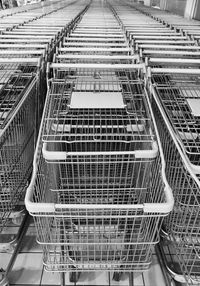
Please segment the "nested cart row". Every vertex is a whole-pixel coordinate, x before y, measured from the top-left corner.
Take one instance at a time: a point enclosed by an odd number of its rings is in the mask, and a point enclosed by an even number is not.
[[[80,19],[81,15],[87,8],[88,1],[73,4],[72,1],[64,2],[45,7],[42,12],[38,9],[34,9],[34,11],[20,14],[20,25],[13,26],[12,29],[2,32],[0,36],[0,140],[0,243],[1,251],[14,251],[7,270],[1,270],[1,283],[8,285],[7,277],[8,273],[11,269],[19,247],[15,245],[22,235],[18,234],[8,234],[10,224],[10,218],[15,223],[23,225],[19,229],[20,232],[24,224],[27,226],[26,219],[22,221],[24,206],[23,201],[26,188],[32,172],[32,166],[35,143],[46,93],[45,73],[46,67],[46,61],[51,58],[55,47],[67,32]],[[13,19],[12,24],[15,23],[15,19],[11,17]],[[57,23],[53,22],[57,17]]]
[[[140,56],[144,61],[145,57],[176,58],[199,58],[200,52],[199,46],[196,41],[180,31],[173,29],[169,26],[158,21],[144,14],[133,8],[128,7],[124,7],[121,9],[117,2],[112,6],[116,9],[116,13],[120,12],[120,19],[129,39],[132,43],[134,49],[138,52]]]
[[[65,34],[67,29],[69,29],[73,26],[74,22],[78,20],[79,15],[78,14],[81,10],[81,6],[84,10],[85,7],[83,3],[78,10],[76,5],[68,5],[72,3],[69,0],[66,4],[63,0],[59,5],[57,4],[51,7],[47,7],[42,11],[39,9],[35,9],[34,12],[28,15],[28,21],[26,21],[27,14],[24,13],[26,17],[21,16],[22,24],[15,27],[8,31],[4,31],[0,36],[0,49],[1,57],[40,57],[44,58],[44,61],[50,60],[55,47],[59,42]]]
[[[30,140],[30,134],[37,133],[38,126],[40,119],[42,106],[44,101],[44,96],[46,92],[45,85],[45,77],[44,73],[45,63],[45,57],[40,56],[41,51],[49,56],[57,42],[65,31],[70,21],[76,21],[76,16],[79,17],[77,7],[71,6],[67,11],[71,14],[69,19],[65,19],[63,12],[60,12],[60,19],[59,26],[52,29],[47,37],[44,36],[46,29],[39,26],[44,41],[51,41],[54,34],[59,34],[57,39],[48,51],[46,44],[34,43],[30,45],[26,43],[32,38],[36,40],[37,29],[33,35],[28,35],[28,39],[25,39],[24,35],[20,33],[19,41],[23,38],[24,44],[10,44],[10,42],[15,41],[15,30],[0,35],[2,42],[0,46],[1,78],[1,99],[0,106],[1,110],[0,114],[1,128],[1,169],[2,167],[1,176],[1,218],[3,226],[6,221],[5,219],[16,203],[19,199],[18,193],[21,194],[27,179],[27,175],[25,180],[20,180],[18,176],[18,172],[13,171],[18,168],[23,175],[27,172],[22,167],[25,156],[29,162],[29,169],[31,169],[33,153],[33,139],[32,142],[32,151],[28,149],[27,135]],[[29,109],[27,106],[27,117],[29,114],[32,118],[23,118],[30,127],[26,127],[22,137],[23,125],[18,119],[15,132],[11,122],[17,120],[17,112],[23,110],[23,105],[29,93],[34,93],[34,102],[30,102]],[[45,17],[46,22],[49,26],[52,22],[52,17]],[[27,154],[23,156],[17,154],[17,149],[21,152],[26,150]],[[32,51],[33,48],[40,52],[39,54]],[[54,13],[58,18],[59,11]],[[10,152],[11,148],[13,151],[13,156]],[[19,188],[20,183],[24,185]],[[17,130],[22,133],[17,134]],[[9,184],[13,186],[13,188],[9,187]],[[35,84],[32,83],[33,77]],[[12,56],[15,51],[15,57]],[[38,40],[40,43],[40,35]],[[18,167],[14,167],[17,163]],[[32,129],[31,124],[34,124]],[[32,85],[35,87],[31,88]],[[20,147],[18,148],[18,143]]]
[[[157,87],[151,89],[152,95],[152,102],[158,124],[160,136],[163,143],[163,147],[167,166],[166,173],[169,184],[173,186],[173,190],[175,199],[175,206],[171,215],[164,221],[163,232],[163,236],[165,239],[162,243],[162,248],[166,243],[166,236],[169,241],[169,246],[172,241],[173,252],[177,255],[178,261],[175,262],[176,267],[172,273],[175,279],[180,282],[185,282],[189,285],[198,285],[200,277],[199,266],[199,239],[200,235],[199,230],[199,219],[200,215],[199,210],[199,194],[200,186],[198,169],[194,168],[185,151],[179,139],[179,135],[171,120],[173,116],[169,117],[165,105],[167,98],[167,94],[163,104],[163,100],[159,99],[160,91],[157,93]],[[160,76],[159,71],[157,71],[152,68],[152,79],[156,76]],[[187,138],[188,144],[192,144],[191,138]],[[189,137],[187,130],[183,130],[183,134],[185,134]],[[179,73],[175,74],[180,78],[182,75]],[[170,86],[166,88],[170,93]],[[178,94],[177,96],[177,101],[179,101]],[[182,272],[185,277],[181,276]],[[152,83],[150,83],[150,87],[152,87]],[[165,77],[167,74],[165,70]],[[170,71],[170,76],[172,75]]]
[[[71,273],[71,281],[76,281],[81,271],[114,271],[114,280],[119,280],[121,272],[125,271],[129,272],[148,269],[150,264],[153,246],[159,241],[159,231],[164,217],[173,209],[173,197],[165,177],[165,165],[161,146],[149,100],[144,85],[145,64],[138,64],[139,56],[135,55],[118,20],[108,5],[94,0],[79,23],[64,37],[53,58],[53,63],[48,64],[48,90],[34,161],[34,172],[25,199],[27,209],[34,219],[38,235],[37,240],[43,246],[45,270]]]
[[[199,261],[199,241],[200,237],[199,228],[200,215],[199,214],[199,126],[200,109],[199,100],[199,48],[196,41],[186,34],[156,20],[155,17],[150,18],[146,15],[148,8],[145,9],[140,6],[133,6],[139,9],[146,12],[142,14],[133,8],[133,12],[136,17],[131,17],[131,12],[130,8],[114,6],[115,12],[124,25],[124,27],[133,45],[139,50],[141,59],[144,59],[147,67],[148,89],[152,95],[152,102],[164,151],[165,158],[167,165],[166,173],[168,182],[174,193],[175,201],[175,206],[173,211],[169,217],[164,220],[163,229],[164,238],[168,232],[169,245],[173,247],[178,259],[175,263],[175,268],[169,270],[176,280],[180,282],[185,282],[189,285],[199,285],[200,266]],[[140,28],[135,22],[142,18]],[[166,245],[166,238],[162,244]],[[181,276],[182,271],[185,277]]]
[[[34,150],[34,137],[36,126],[35,110],[38,100],[38,84],[37,79],[41,71],[40,68],[40,60],[36,58],[26,59],[8,59],[2,58],[0,61],[1,70],[0,75],[0,88],[1,92],[0,107],[0,154],[0,169],[1,177],[0,182],[1,188],[0,197],[1,195],[0,212],[0,227],[1,231],[8,220],[10,213],[17,204],[21,198],[20,197],[23,193],[28,179],[30,176]]]
[[[177,31],[178,31],[194,40],[199,43],[200,37],[200,32],[199,30],[200,26],[199,21],[192,19],[188,19],[184,18],[181,16],[170,13],[168,11],[158,10],[153,8],[147,7],[142,6],[144,7],[139,6],[141,7],[137,7],[137,9],[150,16],[154,19],[168,26]]]

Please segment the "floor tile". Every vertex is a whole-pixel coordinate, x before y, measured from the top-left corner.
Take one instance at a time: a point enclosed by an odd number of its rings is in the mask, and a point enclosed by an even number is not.
[[[61,283],[61,278],[60,273],[54,272],[55,273],[49,272],[48,272],[44,270],[43,273],[42,278],[41,285],[60,285]],[[67,273],[65,276],[65,284],[68,285],[73,285],[73,283],[69,283],[69,279]]]
[[[12,254],[8,253],[0,253],[0,270],[1,268],[5,270],[6,270],[6,269],[11,258]]]
[[[129,273],[123,273],[119,282],[117,281],[115,281],[111,278],[113,277],[113,273],[110,273],[110,286],[118,286],[116,285],[121,286],[121,285],[125,286],[129,286],[129,281],[131,278]],[[135,286],[144,286],[143,277],[142,278],[142,273],[138,272],[134,272],[133,274],[132,272],[133,284]]]
[[[109,285],[108,273],[106,272],[82,272],[80,276],[77,285],[101,285],[105,286]]]
[[[30,284],[35,285],[39,285],[41,279],[42,269],[43,268],[42,263],[42,254],[40,253],[28,253],[30,254],[25,253],[21,253],[18,255],[11,273],[9,274],[9,278],[10,284],[19,284],[26,285]]]
[[[145,271],[143,274],[145,285],[146,286],[166,286],[166,283],[165,283],[161,268],[160,267],[157,257],[154,255],[153,254],[152,263],[149,269],[150,270]]]
[[[144,284],[143,276],[142,272],[134,272],[133,275],[133,281],[134,281],[133,285],[136,286],[143,286]]]

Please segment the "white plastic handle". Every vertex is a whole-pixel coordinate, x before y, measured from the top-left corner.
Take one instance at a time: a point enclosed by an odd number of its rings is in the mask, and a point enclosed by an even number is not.
[[[187,68],[180,69],[182,68],[149,68],[151,69],[151,73],[163,73],[172,74],[170,73],[179,74],[185,74],[200,75],[200,69],[194,69],[190,68],[186,69]]]
[[[130,70],[137,69],[141,69],[145,70],[145,64],[91,64],[83,64],[79,63],[75,64],[71,63],[51,63],[50,66],[50,68],[59,69],[71,69],[75,68],[86,69],[95,69],[114,70],[118,69],[119,70],[125,69]]]
[[[40,66],[40,58],[1,58],[0,56],[0,63],[17,63],[22,64],[20,63],[34,64],[34,63],[38,66]]]
[[[149,58],[149,63],[164,63],[171,64],[169,63],[180,64],[193,64],[191,65],[195,64],[199,65],[200,63],[200,59],[191,59],[187,58],[189,59],[183,58],[184,59],[180,58]]]
[[[104,55],[93,55],[81,54],[83,55],[75,54],[57,54],[56,57],[58,59],[93,59],[91,60],[97,59],[104,60],[102,59],[109,60],[124,60],[122,59],[129,60],[135,60],[139,61],[139,56],[137,55]],[[59,53],[59,50],[58,51]]]
[[[95,46],[95,48],[85,47],[75,47],[77,48],[69,47],[64,47],[63,49],[63,47],[59,49],[62,52],[92,52],[121,52],[125,53],[126,52],[130,52],[131,54],[132,50],[132,49],[127,47],[125,48],[118,48],[120,47],[114,48],[116,47],[112,48],[108,48],[110,47],[104,48],[106,47],[101,48],[101,47],[96,48]]]
[[[31,50],[12,50],[9,49],[5,50],[0,50],[0,55],[13,55],[13,54],[21,56],[19,55],[26,55],[24,54],[33,55],[31,54],[36,55],[40,55],[44,56],[45,54],[45,49]]]
[[[156,158],[156,157],[158,153],[158,147],[156,142],[154,140],[152,143],[152,149],[150,150],[139,150],[133,151],[105,152],[72,152],[52,151],[48,151],[48,144],[47,142],[43,143],[43,146],[42,151],[44,159],[50,161],[61,161],[66,160],[68,156],[83,156],[108,155],[128,155],[130,154],[135,156],[135,158],[147,158],[151,159],[152,158]]]

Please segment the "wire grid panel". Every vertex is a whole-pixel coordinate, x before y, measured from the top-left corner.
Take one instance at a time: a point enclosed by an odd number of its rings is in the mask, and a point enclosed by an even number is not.
[[[150,146],[154,140],[153,129],[151,118],[146,100],[143,92],[142,81],[138,80],[130,73],[119,73],[119,75],[112,73],[103,75],[98,73],[89,75],[77,80],[68,80],[64,81],[54,80],[49,82],[48,109],[45,120],[45,128],[43,138],[43,142],[59,142],[75,144],[79,142],[83,144],[91,141],[95,146],[94,137],[98,141],[97,145],[101,142],[121,142],[121,145],[112,150],[125,150],[125,145],[129,145],[133,142],[142,142]],[[122,98],[123,102],[121,108],[98,108],[98,106],[91,108],[71,108],[71,104],[74,96],[78,94],[81,99],[81,95],[92,95],[96,98],[100,97],[109,99],[111,95]],[[106,152],[106,149],[101,150]]]
[[[32,161],[33,159],[35,123],[35,108],[37,86],[36,79],[34,79],[24,93],[24,95],[6,125],[1,131],[0,144],[0,219],[0,227],[3,227],[7,220],[11,211],[19,201],[19,198],[24,190],[31,172]]]
[[[75,270],[76,271],[116,270],[127,271],[141,270],[148,269],[151,263],[151,254],[153,245],[158,241],[158,228],[155,232],[155,225],[157,225],[157,219],[155,218],[133,217],[143,215],[139,212],[127,212],[117,211],[115,214],[121,218],[114,218],[114,213],[106,218],[101,218],[91,219],[87,218],[79,219],[77,225],[73,224],[77,222],[77,218],[72,219],[73,223],[70,225],[69,218],[62,219],[60,222],[60,233],[65,232],[65,236],[60,238],[60,244],[43,244],[44,256],[44,263],[46,270],[57,271]],[[147,226],[150,231],[145,233]],[[154,241],[151,241],[153,235],[155,236]],[[127,218],[127,214],[131,216],[131,218]]]
[[[145,98],[142,82],[135,79],[135,74],[118,72],[119,77],[114,73],[102,79],[95,81],[80,81],[69,81],[65,82],[57,80],[51,81],[48,97],[44,123],[44,130],[42,137],[44,143],[43,154],[46,160],[49,164],[47,165],[55,179],[56,188],[64,189],[68,188],[75,191],[72,195],[77,195],[83,190],[83,194],[90,189],[90,194],[87,198],[96,201],[109,201],[119,203],[124,203],[123,192],[133,188],[138,189],[146,189],[149,182],[149,174],[151,167],[157,154],[157,145],[153,131],[154,129],[152,123],[148,105]],[[107,94],[103,89],[99,92],[95,92],[91,95],[96,98],[106,94],[105,98],[112,94],[119,96],[124,103],[124,108],[87,108],[71,108],[70,105],[74,87],[82,97],[85,93],[81,90],[87,90],[86,94],[91,94],[88,91],[93,90],[98,84],[110,92]],[[114,199],[113,192],[117,192]],[[137,152],[141,153],[136,157]],[[135,198],[128,198],[134,201]]]
[[[175,200],[175,205],[171,214],[164,219],[164,228],[175,245],[176,254],[179,259],[179,262],[181,269],[187,280],[195,284],[200,282],[199,246],[200,242],[200,230],[199,226],[200,222],[200,184],[199,177],[193,173],[183,154],[181,154],[181,149],[177,150],[176,138],[172,136],[169,128],[172,127],[165,125],[168,119],[163,117],[163,112],[153,99],[157,97],[154,93],[152,104],[155,112],[156,120],[163,148],[163,150],[166,162],[166,174],[167,180],[171,188],[172,188]]]
[[[134,188],[130,189],[115,190],[104,189],[96,191],[87,189],[81,192],[73,189],[55,189],[55,183],[51,173],[42,155],[38,156],[38,171],[34,188],[34,198],[35,204],[40,203],[44,203],[43,211],[36,213],[32,212],[37,230],[37,241],[44,246],[44,262],[48,270],[57,271],[62,271],[75,268],[77,270],[103,270],[116,269],[120,270],[143,269],[149,267],[152,246],[158,242],[158,233],[160,229],[163,214],[155,213],[144,213],[142,209],[134,209],[134,205],[146,203],[155,203],[164,202],[164,186],[160,174],[159,156],[158,156],[150,171],[150,181],[147,187],[139,189]],[[55,203],[60,203],[63,207],[55,209],[54,213],[45,212],[45,204],[50,202]],[[91,209],[87,208],[88,203],[91,205]],[[100,206],[104,204],[108,206],[105,208]],[[127,205],[127,209],[122,208],[123,205]],[[70,205],[74,206],[71,210]]]
[[[0,128],[3,129],[11,118],[14,111],[17,106],[24,95],[27,89],[33,80],[36,75],[38,71],[38,67],[35,65],[31,66],[31,64],[9,63],[0,63],[0,89],[1,93],[0,104]]]
[[[186,245],[181,241],[177,242],[176,240],[175,246],[178,246],[176,250],[177,255],[180,268],[183,272],[185,276],[185,278],[188,283],[188,285],[199,285],[200,281],[200,273],[199,269],[200,267],[199,254],[200,256],[199,247],[199,242],[198,240],[197,244],[191,245]]]
[[[199,76],[190,74],[185,75],[177,74],[166,74],[152,74],[152,80],[156,91],[167,115],[175,132],[182,144],[189,159],[192,163],[196,165],[200,165],[200,142],[199,138],[200,128],[200,83]]]

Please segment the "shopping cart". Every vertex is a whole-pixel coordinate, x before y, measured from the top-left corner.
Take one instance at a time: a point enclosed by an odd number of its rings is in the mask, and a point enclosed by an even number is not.
[[[185,109],[187,115],[187,104],[184,97],[191,92],[191,98],[193,98],[193,92],[195,80],[192,80],[187,71],[184,76],[184,69],[175,74],[171,68],[169,73],[166,73],[167,69],[151,68],[153,82],[149,82],[149,86],[152,96],[152,105],[153,107],[166,161],[166,176],[170,186],[172,188],[175,200],[175,205],[172,213],[164,220],[163,231],[164,237],[163,248],[165,248],[166,241],[169,240],[169,245],[173,245],[173,250],[178,260],[175,261],[175,268],[173,269],[168,264],[168,270],[177,281],[181,282],[185,282],[189,285],[199,285],[200,280],[199,247],[200,232],[199,231],[200,215],[199,211],[200,185],[198,168],[193,165],[186,154],[182,139],[177,131],[176,126],[184,122],[183,112],[181,112],[180,107]],[[172,124],[172,120],[179,117],[176,125]],[[173,91],[179,89],[177,82],[180,84],[180,92]],[[186,87],[186,91],[182,97],[182,90],[185,91],[184,87]],[[168,255],[165,253],[162,258],[166,259]],[[167,97],[163,100],[164,93]],[[194,132],[188,129],[187,132]],[[190,68],[190,74],[193,72]],[[171,84],[174,79],[174,85]],[[188,116],[188,122],[191,116]],[[197,78],[194,73],[194,78]],[[195,159],[194,163],[198,162]],[[176,95],[176,100],[174,100]]]
[[[191,162],[198,167],[200,163],[200,158],[199,154],[200,150],[199,136],[200,112],[200,98],[199,69],[195,67],[199,65],[199,60],[177,60],[171,61],[166,59],[162,60],[150,59],[149,63],[150,63],[156,67],[150,70],[153,71],[152,78],[152,83],[156,92],[158,95],[165,111],[171,123],[172,128],[175,130],[177,137],[185,153]],[[158,66],[162,66],[162,68],[158,68]]]
[[[150,76],[150,81],[148,87],[153,95],[152,104],[155,112],[158,128],[163,146],[166,163],[166,171],[167,179],[174,193],[175,201],[175,206],[172,213],[164,220],[161,243],[162,257],[169,272],[176,281],[187,283],[190,285],[199,285],[199,271],[200,267],[199,260],[199,240],[200,236],[199,229],[199,185],[198,151],[198,101],[198,83],[199,73],[198,69],[194,71],[195,67],[199,65],[199,51],[197,51],[195,41],[179,31],[175,30],[168,34],[169,30],[165,27],[152,22],[148,17],[144,18],[143,26],[133,22],[137,17],[129,20],[127,16],[123,18],[123,10],[115,6],[113,7],[124,25],[129,40],[133,39],[132,44],[136,44],[136,48],[139,52],[142,60],[145,55],[149,57],[145,64],[152,67],[147,71]],[[161,27],[166,29],[167,33],[164,35],[159,35]],[[144,22],[149,20],[148,27]],[[193,46],[193,51],[188,50]],[[158,50],[163,47],[165,50]],[[166,260],[170,257],[169,261]]]
[[[50,80],[47,98],[34,160],[34,173],[25,198],[26,207],[34,219],[38,235],[37,240],[43,246],[45,270],[52,271],[78,273],[82,271],[97,271],[102,270],[115,272],[141,270],[147,269],[151,262],[151,256],[152,246],[158,242],[162,218],[170,212],[173,206],[173,199],[164,174],[164,163],[160,146],[159,140],[154,132],[153,116],[149,102],[141,83],[136,76],[143,65],[127,65],[115,67],[96,65],[95,69],[101,77],[98,91],[94,88],[99,85],[95,81],[93,67],[82,69],[80,63],[76,73],[77,79],[68,79],[59,75],[60,71],[67,70],[67,66],[52,63],[49,68],[53,69],[56,77]],[[88,95],[90,100],[85,101]]]
[[[0,199],[0,231],[8,221],[9,216],[18,202],[23,193],[31,172],[32,162],[33,158],[34,144],[35,120],[35,108],[37,100],[37,85],[36,74],[33,73],[33,67],[23,67],[22,63],[15,65],[5,64],[3,68],[7,69],[4,74],[1,75],[1,92],[0,113],[1,119],[0,123],[1,128],[0,145]],[[3,67],[2,62],[0,67]]]

